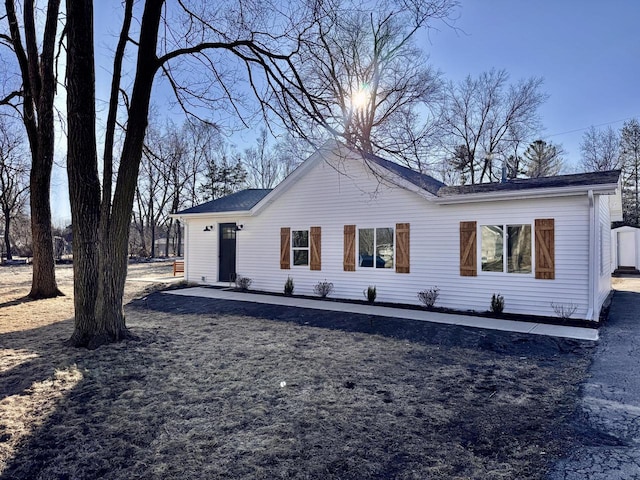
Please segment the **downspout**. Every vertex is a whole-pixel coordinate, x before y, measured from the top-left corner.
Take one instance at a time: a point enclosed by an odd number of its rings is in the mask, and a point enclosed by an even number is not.
[[[588,309],[586,317],[586,320],[593,320],[594,316],[595,294],[594,296],[595,283],[595,279],[593,266],[595,261],[595,249],[596,245],[595,228],[595,206],[593,190],[588,190],[589,212],[589,241],[588,264]]]

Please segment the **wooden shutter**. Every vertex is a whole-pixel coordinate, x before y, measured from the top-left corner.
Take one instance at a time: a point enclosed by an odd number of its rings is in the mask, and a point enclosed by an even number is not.
[[[344,244],[343,267],[343,271],[355,271],[356,262],[355,249],[356,229],[356,225],[344,225]]]
[[[310,227],[310,270],[321,270],[321,227]]]
[[[477,230],[476,221],[470,222],[460,222],[460,276],[477,276]]]
[[[290,228],[286,227],[282,227],[280,236],[281,236],[280,262],[280,269],[290,269],[290,254],[291,246],[290,248],[291,235]]]
[[[535,219],[535,279],[555,279],[555,230],[554,219]]]
[[[396,225],[396,273],[410,273],[410,223],[400,223]]]

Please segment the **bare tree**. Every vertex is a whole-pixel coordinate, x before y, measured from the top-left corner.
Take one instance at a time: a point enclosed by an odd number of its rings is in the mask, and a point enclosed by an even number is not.
[[[599,130],[592,126],[584,133],[580,146],[581,154],[582,154],[581,163],[582,169],[587,172],[592,171],[604,171],[617,169],[621,167],[620,160],[620,135],[610,126],[604,130]]]
[[[284,168],[275,152],[268,144],[268,133],[266,129],[262,129],[258,138],[255,146],[245,149],[242,156],[242,162],[247,173],[247,186],[255,188],[273,188],[283,178]]]
[[[563,156],[564,152],[561,146],[554,145],[552,142],[547,142],[543,140],[536,140],[529,145],[524,153],[524,171],[526,176],[530,178],[544,177],[557,175],[561,171],[563,164]]]
[[[158,125],[150,124],[147,129],[141,164],[141,168],[135,195],[137,208],[138,228],[144,253],[152,258],[156,258],[156,238],[158,229],[166,221],[172,193],[173,170],[182,159],[180,148],[172,140],[176,137],[171,135],[167,128],[161,132]],[[149,250],[146,249],[146,239],[149,239]],[[136,211],[132,217],[136,220]]]
[[[313,144],[300,137],[295,137],[287,132],[283,137],[280,137],[274,148],[274,154],[277,159],[277,163],[281,165],[283,178],[287,176],[305,159],[309,157],[314,152]]]
[[[384,154],[418,169],[423,169],[426,153],[433,142],[434,124],[438,116],[442,83],[440,73],[428,66],[426,54],[413,43],[416,33],[429,27],[431,22],[448,19],[456,10],[457,0],[432,0],[417,2],[384,0],[375,2],[366,11],[361,5],[346,1],[325,2],[322,16],[316,24],[316,35],[303,46],[303,73],[306,85],[318,98],[321,110],[333,132],[350,144],[366,152]]]
[[[140,238],[140,250],[144,255],[157,256],[156,243],[159,234],[164,235],[164,256],[168,256],[172,232],[175,238],[180,236],[180,226],[170,215],[184,205],[191,206],[195,203],[197,196],[194,190],[202,184],[202,177],[204,173],[205,161],[211,154],[200,129],[189,126],[178,127],[172,122],[167,122],[163,127],[153,122],[148,126],[141,165],[141,169],[136,190],[133,218],[135,229]],[[189,200],[190,191],[194,196]],[[147,250],[147,240],[150,246]],[[177,239],[178,246],[181,241]]]
[[[640,122],[635,118],[624,123],[621,133],[621,138],[620,153],[623,172],[623,210],[625,224],[640,227]]]
[[[55,51],[60,0],[48,0],[43,23],[36,22],[36,14],[40,11],[33,0],[24,0],[22,8],[22,24],[18,19],[15,0],[5,0],[5,12],[0,16],[7,24],[7,33],[0,33],[0,45],[5,47],[15,58],[19,74],[19,84],[0,94],[0,104],[11,107],[20,113],[25,127],[31,151],[30,189],[30,204],[33,251],[33,277],[30,298],[47,298],[61,295],[56,282],[52,230],[50,196],[50,185],[54,154],[54,99],[56,88]],[[37,31],[36,24],[44,24],[43,32]]]
[[[547,95],[540,91],[542,84],[542,78],[532,78],[508,85],[509,76],[506,71],[493,69],[474,78],[469,76],[460,83],[448,82],[446,89],[446,102],[443,126],[444,147],[453,161],[453,167],[465,172],[464,182],[473,184],[493,181],[500,178],[499,170],[502,165],[513,153],[513,146],[528,138],[539,129],[538,108],[547,100]]]
[[[21,213],[28,199],[28,163],[25,158],[21,136],[11,125],[5,117],[0,117],[0,212],[3,218],[4,229],[3,240],[7,260],[12,260],[12,243],[11,239],[12,221]]]
[[[124,20],[114,58],[113,79],[106,126],[102,190],[97,169],[93,17],[92,2],[88,0],[67,0],[67,49],[68,171],[74,234],[73,251],[74,255],[75,327],[70,344],[91,347],[128,337],[122,303],[127,267],[127,252],[130,222],[143,148],[152,88],[157,73],[161,71],[176,93],[178,101],[185,109],[196,100],[221,113],[230,112],[242,116],[242,108],[234,89],[242,75],[264,114],[284,115],[282,108],[274,109],[273,105],[295,105],[322,126],[327,126],[317,106],[316,98],[306,89],[296,68],[301,41],[318,17],[314,4],[295,5],[273,4],[267,1],[247,4],[231,2],[227,5],[183,2],[166,7],[163,0],[148,0],[134,12],[134,0],[126,0]],[[123,60],[128,47],[136,49],[135,73],[127,104],[126,129],[114,185],[113,140],[120,98]],[[130,31],[135,12],[140,14],[138,32]],[[160,37],[160,26],[165,12],[171,15],[172,23],[165,22]],[[190,83],[185,83],[180,76],[185,71],[189,72]],[[288,123],[294,127],[300,126],[295,117]]]
[[[201,121],[191,121],[185,123],[181,130],[181,139],[187,143],[184,147],[187,156],[184,162],[180,164],[185,180],[184,191],[180,194],[179,204],[174,208],[175,212],[179,208],[189,208],[202,201],[201,187],[206,168],[217,155],[224,141],[218,129],[210,123]]]

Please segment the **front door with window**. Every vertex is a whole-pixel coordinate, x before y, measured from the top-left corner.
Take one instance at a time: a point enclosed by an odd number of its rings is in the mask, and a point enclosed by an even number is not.
[[[224,223],[219,225],[219,281],[224,282],[228,282],[235,281],[236,273],[236,223]]]

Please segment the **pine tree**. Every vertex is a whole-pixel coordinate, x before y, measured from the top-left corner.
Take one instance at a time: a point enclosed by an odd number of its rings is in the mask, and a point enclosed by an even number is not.
[[[210,161],[206,167],[205,178],[205,182],[201,185],[200,190],[205,200],[212,200],[226,196],[241,189],[245,184],[247,173],[240,160],[231,163],[226,155],[218,162]]]
[[[625,122],[621,131],[620,154],[620,162],[622,166],[623,196],[623,216],[625,224],[633,226],[640,226],[640,195],[639,186],[640,180],[639,176],[640,166],[640,124],[637,119],[633,119]]]
[[[561,147],[555,145],[551,142],[546,142],[543,140],[536,140],[530,144],[524,154],[524,172],[527,177],[532,178],[545,177],[557,175],[560,171],[563,163],[562,154],[563,152]]]

